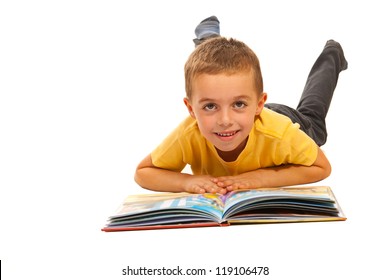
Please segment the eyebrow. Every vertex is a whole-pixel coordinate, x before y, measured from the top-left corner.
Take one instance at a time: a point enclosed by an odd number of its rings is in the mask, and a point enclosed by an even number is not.
[[[241,95],[234,97],[234,101],[243,99],[247,100],[251,100],[251,97],[247,95]],[[197,102],[201,103],[206,102],[213,102],[217,101],[217,100],[205,97],[206,98],[202,98]]]

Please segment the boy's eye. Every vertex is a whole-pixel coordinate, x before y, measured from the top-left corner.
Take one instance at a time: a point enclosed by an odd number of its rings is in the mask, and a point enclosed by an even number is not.
[[[248,105],[244,102],[242,101],[238,101],[234,103],[234,108],[240,109],[245,107]]]
[[[211,111],[216,110],[217,107],[216,104],[211,103],[207,104],[202,108],[207,111]]]

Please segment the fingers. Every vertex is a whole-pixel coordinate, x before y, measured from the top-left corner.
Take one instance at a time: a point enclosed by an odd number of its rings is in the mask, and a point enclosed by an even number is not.
[[[204,184],[202,187],[203,191],[209,193],[214,193],[225,194],[227,192],[225,188],[222,188],[212,182],[209,184]]]
[[[237,177],[220,177],[213,180],[214,183],[218,185],[218,186],[227,190],[228,191],[232,191],[240,189],[245,189],[249,188],[249,185],[246,183],[236,178]]]
[[[202,194],[205,193],[215,193],[224,194],[228,191],[224,188],[220,187],[211,180],[206,180],[208,181],[198,182],[194,184],[190,187],[189,192],[194,193]]]
[[[237,183],[233,184],[229,186],[226,187],[227,191],[234,191],[240,189],[244,189],[245,187],[239,184],[235,184]]]
[[[236,181],[229,177],[221,177],[213,179],[213,181],[216,185],[220,187],[225,188],[234,184],[235,182]]]
[[[215,178],[213,181],[216,185],[222,188],[225,188],[234,186],[236,187],[239,183],[232,177],[218,177],[220,178]]]
[[[194,186],[191,188],[193,189],[188,191],[191,193],[193,193],[202,194],[206,192],[205,189],[199,186]]]

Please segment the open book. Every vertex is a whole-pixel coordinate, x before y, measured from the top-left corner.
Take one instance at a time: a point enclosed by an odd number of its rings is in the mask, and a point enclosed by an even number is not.
[[[150,229],[192,227],[219,226],[226,226],[236,224],[263,223],[292,222],[332,221],[347,220],[330,188],[322,186],[302,186],[298,187],[289,187],[265,189],[242,190],[230,192],[224,195],[216,194],[157,193],[128,196],[114,215],[109,217],[108,222],[102,230],[107,231],[141,230]]]

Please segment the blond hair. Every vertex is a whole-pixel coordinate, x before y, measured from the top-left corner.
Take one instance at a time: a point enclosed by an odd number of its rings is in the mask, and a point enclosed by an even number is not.
[[[230,75],[243,72],[252,72],[253,76],[253,81],[254,87],[257,91],[259,96],[263,93],[263,83],[259,60],[255,53],[244,43],[235,39],[222,37],[215,37],[217,38],[212,38],[199,45],[190,55],[185,65],[185,86],[187,98],[191,99],[194,80],[201,74],[208,74],[212,75],[217,74],[225,74]]]

